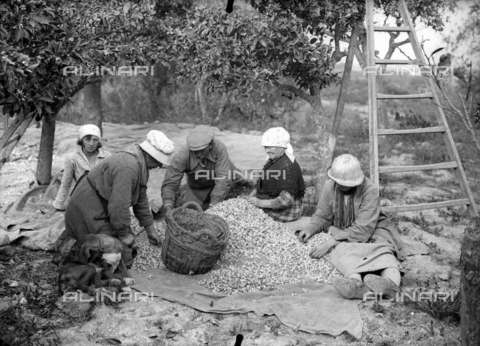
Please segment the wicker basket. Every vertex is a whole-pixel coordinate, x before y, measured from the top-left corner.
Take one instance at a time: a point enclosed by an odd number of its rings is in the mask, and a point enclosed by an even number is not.
[[[195,232],[184,228],[176,221],[180,219],[186,208],[192,207],[198,211],[202,211],[201,207],[196,203],[189,202],[184,205],[169,212],[166,216],[166,230],[165,239],[162,246],[162,261],[169,270],[183,274],[200,274],[208,272],[215,264],[218,260],[227,243],[228,235],[228,226],[224,220],[217,216],[204,213],[202,216],[202,222],[207,226]]]

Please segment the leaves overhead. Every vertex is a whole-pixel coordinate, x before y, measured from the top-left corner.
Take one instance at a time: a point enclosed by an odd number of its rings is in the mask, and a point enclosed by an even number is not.
[[[335,32],[343,39],[347,36],[353,22],[363,17],[364,1],[296,0],[250,0],[256,10],[225,13],[223,8],[196,7],[193,0],[176,0],[169,2],[162,0],[81,0],[5,0],[0,3],[0,103],[5,114],[37,117],[56,114],[72,95],[87,83],[100,77],[97,67],[148,66],[163,62],[181,80],[196,82],[203,79],[208,91],[222,91],[247,96],[264,86],[277,84],[283,77],[290,77],[303,89],[315,88],[320,89],[336,79],[333,69],[335,61],[332,46],[328,41],[328,36]],[[409,6],[432,25],[438,25],[438,12],[446,6],[447,0],[437,2],[424,0],[414,2],[409,0]],[[76,73],[64,73],[67,66]]]
[[[97,1],[23,0],[6,0],[0,4],[0,103],[5,114],[40,118],[47,115],[55,115],[74,93],[81,89],[85,84],[100,77],[97,72],[99,66],[148,65],[158,59],[159,39],[163,34],[162,25],[153,25],[159,20],[154,17],[153,5],[146,1]],[[69,73],[65,73],[64,67],[68,67]]]
[[[230,92],[234,90],[239,94],[245,95],[262,86],[277,83],[281,77],[292,77],[300,87],[307,89],[315,84],[321,88],[333,80],[335,76],[332,72],[331,47],[319,41],[311,43],[307,35],[303,32],[301,21],[290,12],[248,15],[238,12],[227,15],[222,9],[198,8],[182,24],[176,23],[175,28],[169,32],[165,47],[168,56],[175,57],[175,70],[181,79],[194,80],[205,78],[208,91],[218,90]]]

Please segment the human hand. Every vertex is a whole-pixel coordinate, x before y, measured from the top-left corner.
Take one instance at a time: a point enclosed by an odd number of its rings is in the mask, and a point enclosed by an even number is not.
[[[307,228],[305,229],[300,229],[295,231],[295,234],[300,241],[304,243],[308,241],[316,232],[311,228]]]
[[[135,284],[135,280],[133,278],[129,277],[125,277],[124,279],[123,277],[123,282],[124,280],[125,285],[129,286],[133,286]]]
[[[53,208],[58,211],[65,211],[66,208],[65,207],[64,203],[58,203],[55,201],[53,201],[52,204]]]
[[[247,200],[252,204],[259,208],[269,208],[270,206],[270,202],[269,200],[265,200],[255,197],[247,197]]]
[[[148,239],[151,245],[160,246],[161,246],[162,242],[161,243],[161,238],[157,231],[155,226],[153,224],[149,226],[144,229],[146,230]]]
[[[108,282],[109,286],[118,287],[120,287],[122,283],[122,281],[120,279],[116,278],[110,278]]]
[[[125,234],[118,237],[118,238],[122,243],[128,247],[129,247],[133,246],[135,239],[135,238],[131,233],[127,233]]]
[[[344,240],[348,238],[348,232],[339,228],[335,226],[330,226],[328,230],[328,234],[329,234],[334,238],[337,240]]]
[[[329,237],[326,241],[310,251],[310,254],[309,254],[311,258],[319,259],[326,255],[329,251],[335,247],[338,242],[333,238]]]
[[[152,212],[152,213],[156,214],[160,212],[161,209],[163,204],[161,200],[154,198],[149,201],[150,208]]]

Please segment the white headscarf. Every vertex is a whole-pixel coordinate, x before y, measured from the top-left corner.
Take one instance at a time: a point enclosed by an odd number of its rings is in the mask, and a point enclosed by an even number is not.
[[[86,136],[88,135],[92,135],[98,137],[100,140],[101,138],[101,132],[98,126],[97,126],[93,124],[86,124],[81,126],[80,126],[78,130],[78,139],[81,140]]]
[[[286,149],[285,153],[292,163],[293,163],[295,159],[294,155],[293,148],[290,143],[290,136],[287,130],[282,127],[273,127],[264,132],[261,143],[263,147],[264,146],[281,147]]]

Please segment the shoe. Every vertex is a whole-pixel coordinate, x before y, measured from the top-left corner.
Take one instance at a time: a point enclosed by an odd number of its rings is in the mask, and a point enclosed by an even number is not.
[[[400,288],[391,280],[378,275],[371,274],[367,274],[364,279],[365,286],[369,289],[373,291],[375,294],[384,295],[388,297],[393,297]]]
[[[361,280],[348,278],[337,278],[333,284],[335,288],[342,297],[346,299],[363,299],[364,295],[368,290],[365,286]]]

